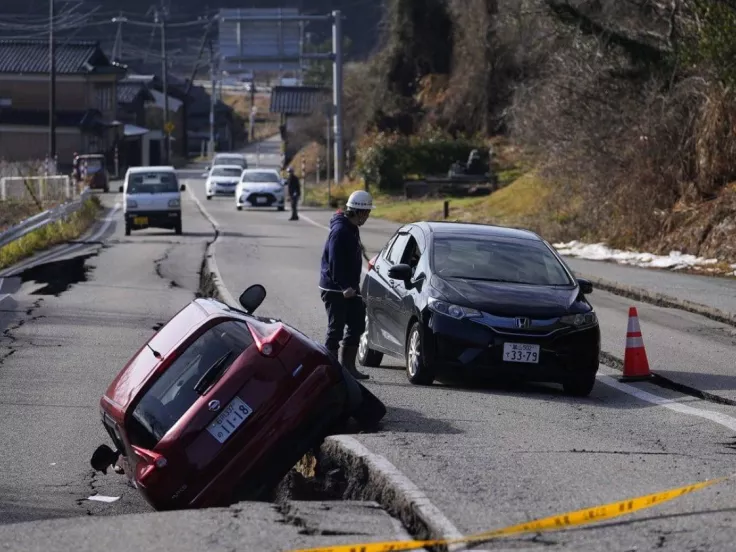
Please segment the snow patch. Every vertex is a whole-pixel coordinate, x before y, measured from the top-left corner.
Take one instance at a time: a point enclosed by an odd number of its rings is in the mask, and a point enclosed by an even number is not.
[[[718,270],[712,266],[718,264],[718,259],[698,257],[676,251],[672,251],[666,256],[640,252],[619,250],[610,248],[603,243],[589,244],[577,241],[553,244],[561,255],[599,261],[612,261],[617,263],[642,267],[676,270],[689,269],[703,270],[707,272],[715,272]],[[736,264],[730,266],[733,271],[736,276]]]

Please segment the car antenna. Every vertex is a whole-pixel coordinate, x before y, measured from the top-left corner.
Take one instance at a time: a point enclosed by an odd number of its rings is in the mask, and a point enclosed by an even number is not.
[[[162,357],[162,355],[157,351],[150,346],[151,345],[147,343],[146,345],[152,352],[155,358],[160,360]]]

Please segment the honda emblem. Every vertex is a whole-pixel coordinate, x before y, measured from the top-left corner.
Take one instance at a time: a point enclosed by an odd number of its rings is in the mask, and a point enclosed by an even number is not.
[[[217,412],[220,408],[220,402],[217,400],[213,400],[208,403],[208,407],[210,411]]]
[[[515,318],[515,325],[517,329],[526,329],[530,327],[531,323],[530,319],[528,318],[522,317],[519,317]]]

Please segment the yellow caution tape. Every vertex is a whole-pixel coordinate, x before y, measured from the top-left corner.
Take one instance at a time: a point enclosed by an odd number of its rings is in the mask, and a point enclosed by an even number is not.
[[[652,507],[732,478],[736,473],[728,476],[693,484],[639,497],[569,512],[503,528],[456,539],[447,539],[399,541],[390,541],[293,550],[289,552],[381,552],[414,550],[432,546],[443,546],[464,543],[468,544],[488,541],[495,538],[528,533],[536,533],[556,530],[593,523],[614,518]]]

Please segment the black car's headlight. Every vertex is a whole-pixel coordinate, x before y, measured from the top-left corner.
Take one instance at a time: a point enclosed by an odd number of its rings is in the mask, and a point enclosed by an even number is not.
[[[583,314],[568,315],[561,317],[560,321],[565,324],[571,325],[577,327],[591,326],[598,323],[597,315],[592,310],[591,312]]]
[[[437,313],[457,319],[482,317],[482,315],[480,311],[470,308],[452,304],[433,298],[429,298],[428,305],[429,309]]]

